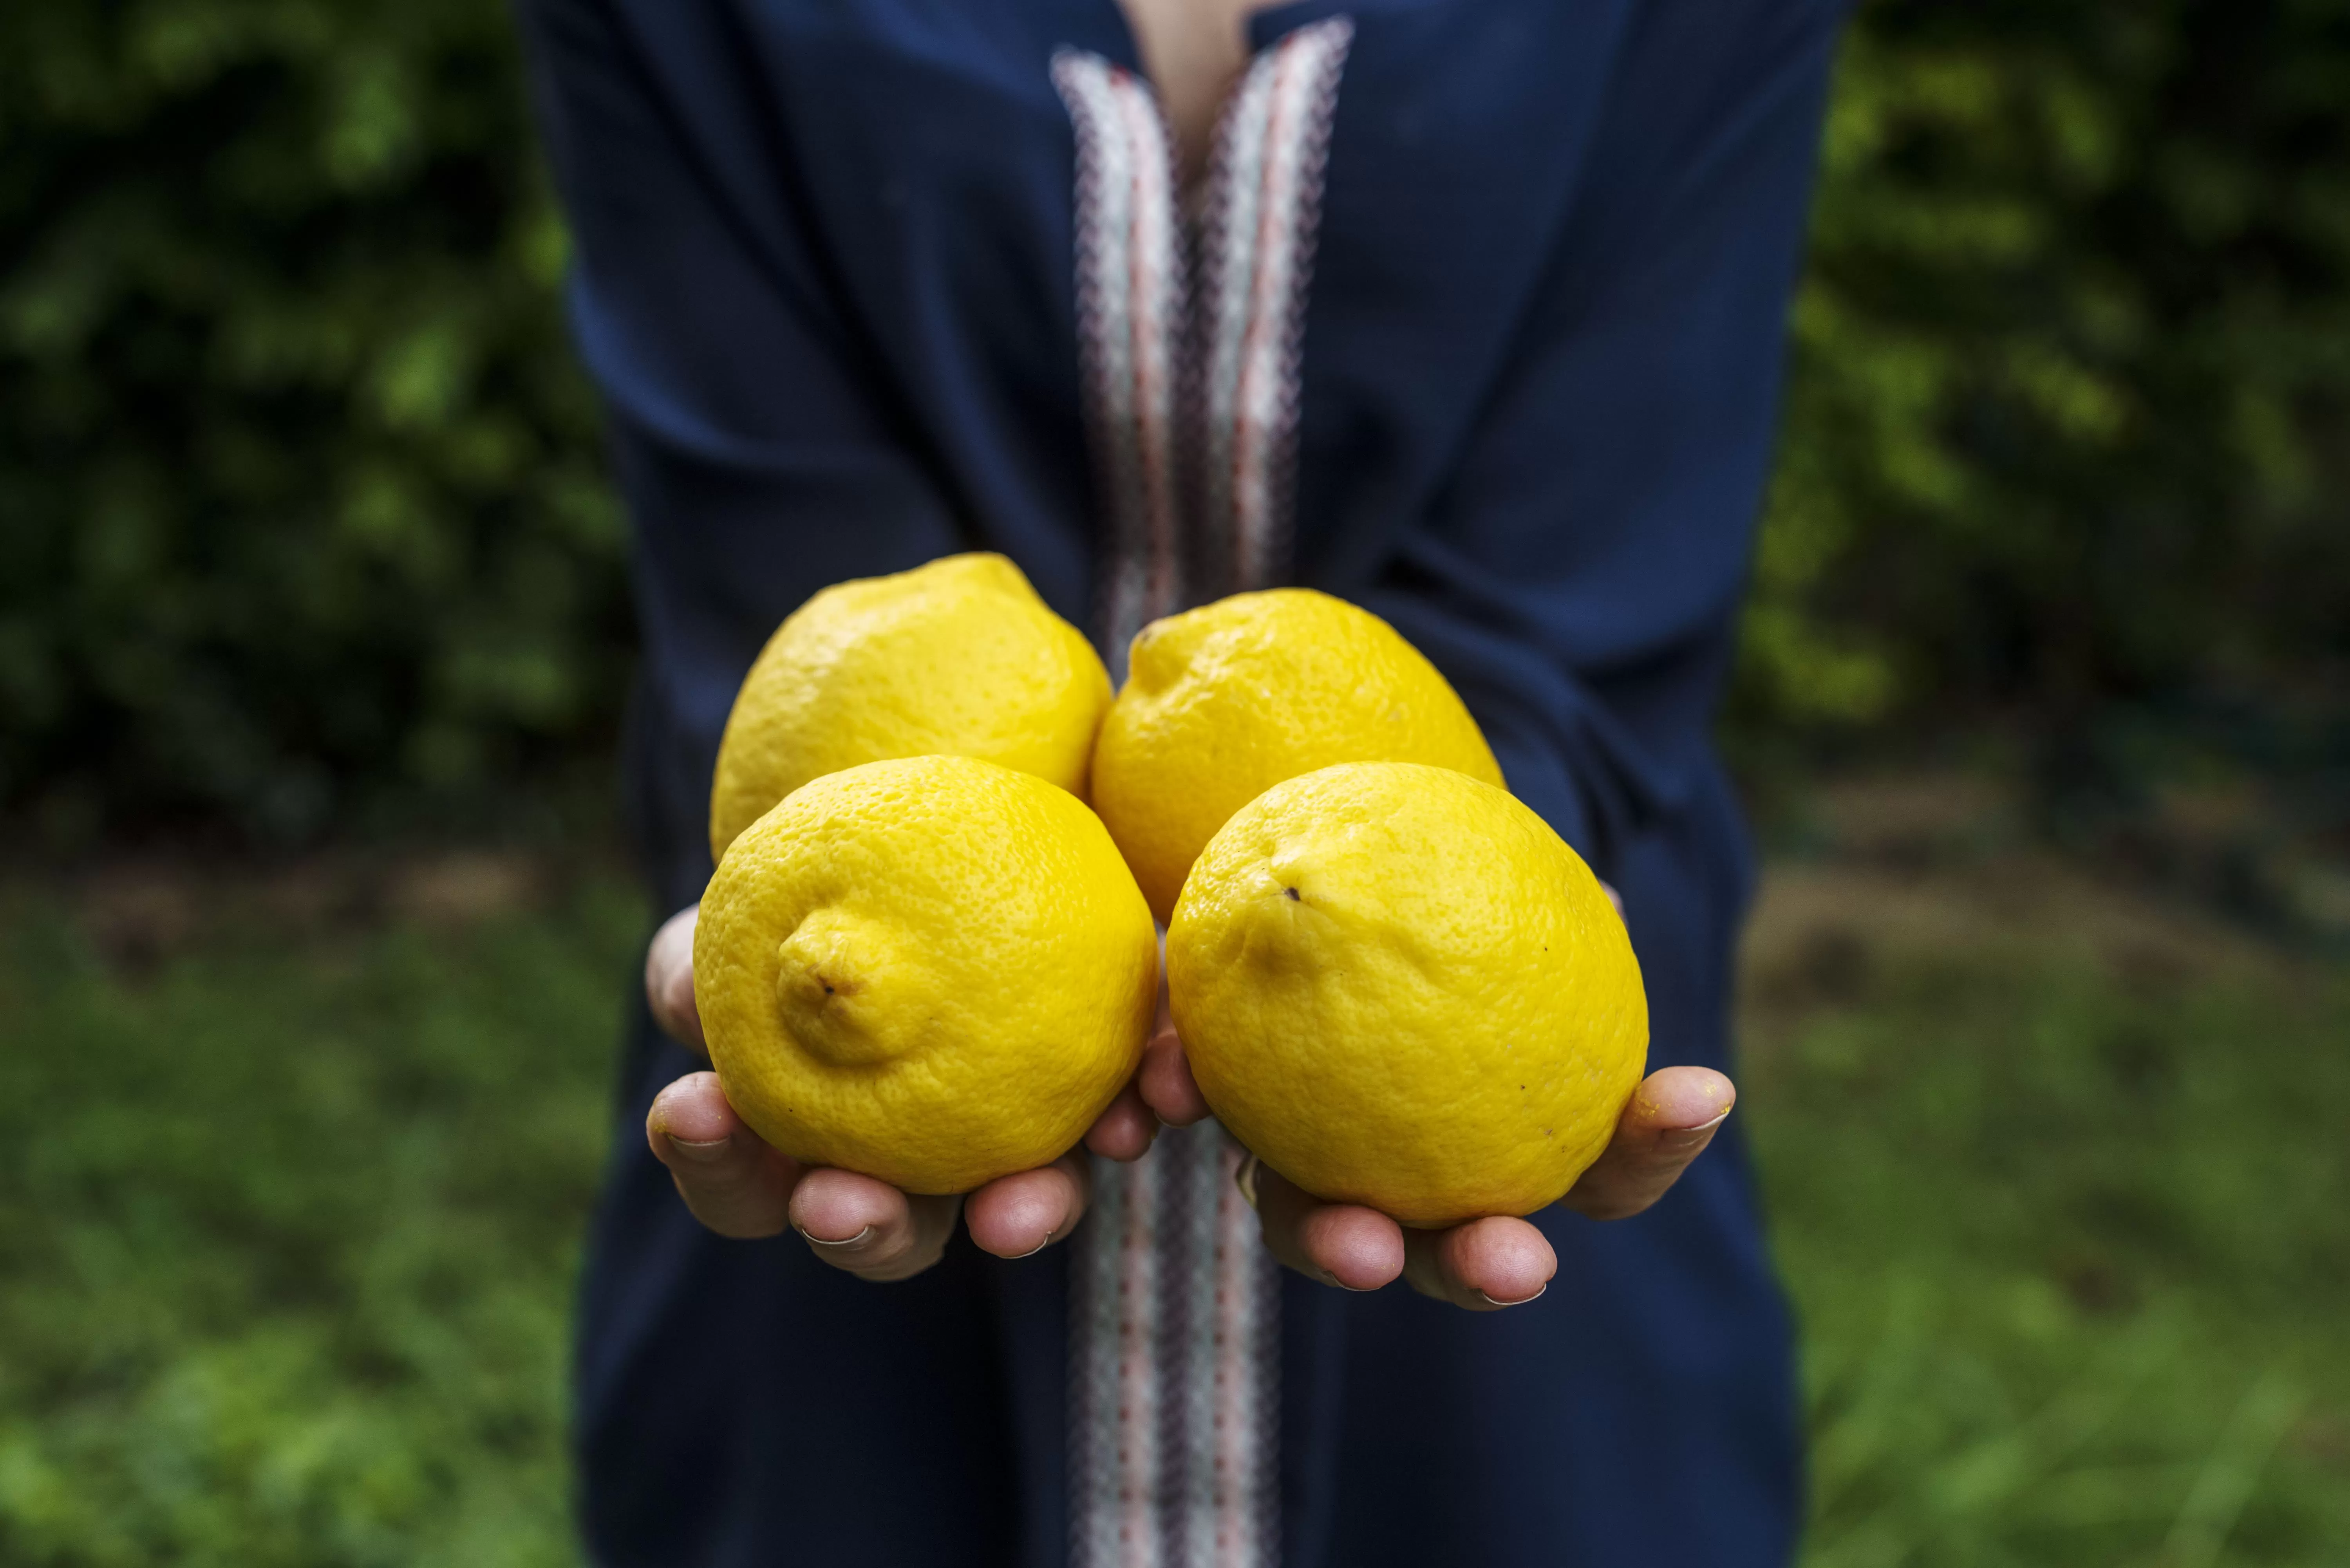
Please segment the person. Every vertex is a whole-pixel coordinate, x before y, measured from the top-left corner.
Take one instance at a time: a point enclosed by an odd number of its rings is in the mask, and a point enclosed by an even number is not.
[[[1789,1321],[1768,1263],[1727,1070],[1731,953],[1751,874],[1732,792],[1709,742],[1771,446],[1784,331],[1839,8],[1799,0],[1316,0],[1259,10],[1240,0],[524,0],[535,95],[572,234],[574,334],[608,409],[615,470],[632,519],[642,668],[626,738],[631,833],[667,920],[651,941],[579,1303],[576,1411],[584,1532],[599,1563],[1115,1564],[1784,1563],[1801,1512]],[[1112,660],[1145,618],[1239,588],[1299,581],[1372,608],[1443,670],[1482,724],[1509,782],[1617,891],[1651,998],[1651,1069],[1606,1154],[1555,1210],[1426,1232],[1308,1196],[1224,1146],[1166,1027],[1082,1150],[961,1199],[910,1198],[852,1172],[798,1168],[744,1128],[700,1058],[690,959],[711,766],[734,688],[767,634],[818,587],[976,547],[1004,552]]]

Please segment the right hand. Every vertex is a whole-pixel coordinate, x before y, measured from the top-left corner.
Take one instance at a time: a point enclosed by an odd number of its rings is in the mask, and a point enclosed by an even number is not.
[[[647,1141],[695,1218],[719,1235],[750,1240],[796,1230],[823,1261],[864,1279],[891,1281],[910,1277],[938,1262],[960,1216],[981,1249],[1007,1259],[1025,1256],[1068,1237],[1082,1218],[1090,1196],[1090,1168],[1082,1152],[1074,1150],[1048,1166],[1000,1178],[966,1196],[910,1195],[869,1177],[835,1168],[803,1166],[764,1143],[734,1112],[713,1073],[702,1070],[671,1082],[656,1097],[647,1116]],[[646,988],[652,1018],[666,1033],[696,1053],[708,1054],[693,991],[692,953],[698,904],[670,918],[654,936],[647,955]],[[1160,1123],[1143,1096],[1173,1072],[1189,1077],[1166,1020],[1163,982],[1160,1021],[1138,1075],[1088,1131],[1084,1147],[1112,1159],[1133,1160],[1147,1151]]]

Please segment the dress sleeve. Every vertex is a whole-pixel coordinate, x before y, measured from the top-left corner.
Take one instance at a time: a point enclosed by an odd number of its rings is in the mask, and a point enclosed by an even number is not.
[[[710,870],[702,822],[715,750],[740,676],[782,618],[825,584],[915,565],[969,545],[968,524],[880,366],[813,223],[791,129],[762,97],[723,6],[632,7],[607,0],[518,0],[536,107],[573,241],[567,298],[577,347],[604,402],[614,471],[632,523],[633,583],[642,650],[625,740],[629,832],[665,904],[691,900]]]
[[[1513,789],[1605,872],[1625,836],[1681,810],[1719,777],[1706,736],[1732,644],[1731,631],[1772,446],[1784,336],[1818,140],[1825,83],[1841,12],[1835,6],[1670,3],[1647,7],[1627,36],[1580,189],[1514,338],[1513,352],[1436,502],[1405,527],[1365,599],[1444,669],[1486,728]]]
[[[715,733],[732,683],[697,679],[704,670],[739,669],[795,599],[778,605],[778,595],[873,570],[876,560],[911,564],[956,546],[960,521],[906,410],[897,407],[808,218],[787,126],[760,112],[758,97],[712,74],[730,55],[722,7],[680,7],[656,33],[608,0],[523,0],[519,7],[539,118],[574,243],[568,299],[578,349],[607,406],[617,472],[635,524],[640,615],[650,671],[672,673],[682,689],[662,694],[690,730]]]

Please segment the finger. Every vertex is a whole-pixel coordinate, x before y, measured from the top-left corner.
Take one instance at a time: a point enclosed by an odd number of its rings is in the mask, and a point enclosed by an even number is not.
[[[971,1194],[964,1220],[974,1242],[986,1251],[1009,1259],[1026,1257],[1067,1236],[1084,1214],[1090,1194],[1090,1168],[1083,1156],[1072,1154],[1047,1167],[998,1179]]]
[[[1406,1231],[1405,1279],[1420,1293],[1474,1311],[1487,1312],[1525,1303],[1542,1295],[1556,1269],[1555,1252],[1541,1231],[1525,1220],[1493,1216],[1442,1230]]]
[[[1165,935],[1160,933],[1160,975],[1156,1016],[1151,1038],[1147,1042],[1137,1080],[1143,1101],[1162,1124],[1186,1127],[1205,1118],[1211,1111],[1191,1074],[1171,1016],[1171,1002],[1165,958]]]
[[[693,939],[698,915],[698,903],[674,914],[658,929],[648,949],[645,977],[648,1002],[656,1025],[675,1041],[706,1055],[707,1050],[693,989],[692,959]]]
[[[1171,1126],[1186,1127],[1208,1116],[1210,1109],[1192,1075],[1180,1042],[1170,1022],[1147,1044],[1138,1079],[1142,1099],[1162,1122]]]
[[[1625,906],[1621,895],[1612,884],[1601,880],[1599,885],[1620,919],[1626,919]]]
[[[922,1272],[939,1261],[962,1204],[961,1196],[911,1196],[872,1178],[832,1168],[808,1170],[792,1193],[788,1218],[822,1261],[864,1279],[879,1282],[900,1280]]]
[[[1149,1149],[1161,1123],[1142,1097],[1138,1079],[1130,1081],[1088,1131],[1084,1141],[1088,1149],[1108,1158],[1127,1163],[1139,1158]]]
[[[1697,1066],[1676,1066],[1653,1073],[1635,1092],[1622,1114],[1609,1146],[1579,1179],[1563,1201],[1593,1219],[1610,1220],[1638,1214],[1654,1203],[1707,1147],[1735,1103],[1735,1087],[1722,1073]]]
[[[801,1168],[757,1137],[740,1119],[723,1096],[714,1073],[700,1072],[677,1080],[660,1092],[649,1111],[645,1131],[652,1153],[669,1168],[680,1195],[700,1222],[721,1235],[744,1240],[775,1235],[786,1228],[788,1205]]]
[[[1319,1282],[1355,1291],[1374,1291],[1394,1281],[1404,1269],[1404,1234],[1395,1220],[1365,1206],[1321,1202],[1259,1162],[1254,1166],[1256,1201],[1264,1244],[1279,1262]]]

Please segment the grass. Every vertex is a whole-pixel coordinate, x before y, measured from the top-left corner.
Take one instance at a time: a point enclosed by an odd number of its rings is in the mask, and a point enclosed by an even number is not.
[[[378,917],[216,911],[187,888],[157,903],[18,890],[0,901],[0,1565],[568,1563],[562,1423],[564,1333],[579,1226],[608,1125],[606,1080],[639,911],[625,890],[593,877],[502,909],[445,877]],[[2350,1563],[2350,1189],[2342,1142],[2350,1116],[2350,971],[2260,952],[2231,937],[1985,873],[1966,886],[1795,868],[1775,878],[1752,963],[1745,1110],[1762,1149],[1780,1253],[1802,1313],[1815,1439],[1810,1568]]]
[[[1978,877],[1976,920],[1950,916],[1966,895],[1945,887],[1907,929],[1884,879],[1828,877],[1809,898],[1875,930],[1830,922],[1797,945],[1829,979],[1795,1004],[1752,985],[1745,1092],[1774,1216],[1776,1248],[1804,1322],[1814,1507],[1807,1568],[2124,1563],[2165,1568],[2350,1563],[2350,971],[2246,950],[2221,930],[2161,926],[2065,883]],[[1779,897],[1783,928],[1804,899]]]
[[[602,885],[539,915],[494,918],[452,931],[401,921],[382,929],[296,931],[234,919],[136,976],[109,962],[54,898],[17,897],[0,915],[0,1564],[34,1565],[556,1564],[571,1562],[561,1425],[565,1331],[578,1230],[607,1133],[609,1065],[636,905]]]

